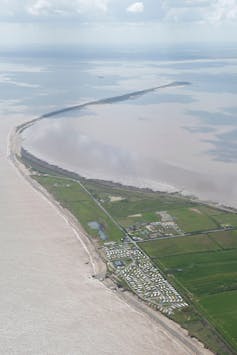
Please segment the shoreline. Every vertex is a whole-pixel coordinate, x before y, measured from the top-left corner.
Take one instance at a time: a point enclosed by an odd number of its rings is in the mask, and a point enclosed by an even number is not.
[[[46,165],[55,169],[59,169],[81,179],[106,182],[115,186],[122,186],[126,188],[133,189],[144,190],[163,193],[166,194],[176,194],[181,196],[208,206],[211,206],[224,211],[237,213],[237,206],[230,203],[214,199],[207,200],[200,197],[196,192],[189,191],[164,181],[159,181],[157,187],[153,187],[153,184],[148,182],[141,186],[132,183],[128,183],[121,181],[114,181],[109,178],[107,179],[103,177],[90,178],[90,177],[70,170],[67,168],[63,168],[53,163],[50,163],[32,154],[26,149],[22,148],[27,154]],[[181,81],[174,81],[165,84],[147,89],[132,92],[117,96],[95,100],[63,108],[49,112],[23,123],[16,127],[16,133],[22,134],[25,130],[41,120],[61,115],[61,114],[72,111],[79,111],[85,108],[96,105],[104,105],[123,102],[154,91],[161,90],[171,87],[179,88],[179,87],[191,85],[191,82]]]
[[[22,147],[21,150],[21,156],[26,163],[28,162],[29,165],[36,163],[38,165],[43,169],[49,170],[51,173],[55,173],[63,176],[77,180],[96,182],[107,185],[107,186],[123,188],[128,190],[137,191],[151,192],[158,193],[166,195],[172,195],[178,198],[184,198],[188,199],[193,202],[197,202],[203,205],[213,207],[222,211],[229,212],[237,214],[237,207],[233,206],[226,205],[219,202],[211,201],[207,200],[203,200],[193,194],[189,195],[190,194],[183,194],[182,191],[176,190],[175,191],[155,190],[149,187],[141,187],[134,185],[128,185],[110,180],[91,178],[83,176],[73,171],[68,170],[57,165],[52,164],[37,157],[29,152],[29,151]]]
[[[19,136],[17,132],[17,127],[10,133],[9,142],[10,154],[9,158],[17,170],[27,181],[31,186],[45,197],[49,203],[53,205],[58,211],[62,218],[70,225],[74,232],[76,238],[80,241],[91,260],[90,261],[92,265],[93,272],[95,273],[97,272],[96,268],[98,268],[98,273],[103,271],[104,269],[100,259],[95,257],[94,253],[96,252],[95,247],[92,243],[88,243],[89,238],[77,219],[66,209],[59,204],[46,189],[45,189],[36,181],[32,179],[30,171],[27,166],[22,163],[19,159]],[[79,233],[84,237],[80,239]],[[98,263],[96,266],[95,259]]]
[[[0,335],[0,353],[28,353],[77,354],[94,354],[95,348],[99,354],[112,354],[117,355],[125,353],[140,355],[145,353],[156,355],[159,348],[161,355],[169,354],[190,355],[195,353],[158,324],[146,317],[144,313],[138,312],[119,297],[111,289],[107,288],[98,280],[91,277],[93,271],[89,261],[88,255],[83,247],[75,237],[71,226],[67,224],[62,215],[50,202],[27,181],[28,175],[25,169],[26,179],[7,154],[7,139],[19,120],[15,119],[10,122],[3,121],[1,131],[2,143],[1,170],[2,174],[1,195],[1,265],[2,271],[1,282],[3,286],[1,309],[3,325]]]
[[[29,122],[28,122],[13,129],[9,136],[9,157],[18,172],[26,179],[29,184],[47,199],[47,201],[55,207],[60,215],[70,227],[73,231],[76,239],[81,243],[90,260],[91,268],[93,272],[92,276],[99,280],[107,290],[117,293],[115,294],[132,309],[153,321],[156,325],[160,325],[164,332],[168,332],[170,336],[180,342],[195,354],[212,354],[212,352],[203,345],[197,338],[191,337],[186,329],[182,328],[179,324],[167,317],[157,310],[154,310],[130,291],[121,291],[117,286],[116,282],[109,277],[106,277],[107,267],[105,263],[97,249],[95,244],[84,230],[79,221],[66,209],[57,202],[50,193],[37,182],[31,178],[31,174],[29,168],[18,158],[21,158],[21,140],[20,135],[22,131],[22,125],[24,130],[29,126]],[[119,183],[115,183],[108,181],[100,181],[105,183],[122,187],[129,189],[152,191],[153,190],[145,188],[143,189],[132,186],[125,186]],[[58,174],[62,169],[64,172],[67,170],[54,166],[42,161],[47,167],[56,168]],[[75,173],[66,171],[67,173],[75,175]],[[76,174],[78,178],[86,179]],[[160,192],[164,194],[168,192]],[[29,152],[28,154],[32,156]]]

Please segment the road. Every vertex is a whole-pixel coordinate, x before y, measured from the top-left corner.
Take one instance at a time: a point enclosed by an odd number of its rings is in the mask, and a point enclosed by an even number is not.
[[[21,117],[1,117],[0,124],[0,174],[1,178],[0,191],[0,275],[1,291],[0,314],[1,318],[0,337],[0,353],[15,355],[39,354],[62,355],[91,355],[122,354],[141,355],[145,354],[164,355],[170,354],[189,355],[194,353],[167,330],[143,313],[136,310],[97,280],[91,277],[93,270],[88,253],[85,247],[84,237],[81,232],[73,227],[67,217],[53,204],[34,188],[29,183],[18,171],[9,158],[7,149],[9,133],[14,127],[24,122],[26,118],[23,114]],[[172,323],[170,326],[175,328],[183,336],[188,336]],[[198,346],[202,354],[208,353]]]

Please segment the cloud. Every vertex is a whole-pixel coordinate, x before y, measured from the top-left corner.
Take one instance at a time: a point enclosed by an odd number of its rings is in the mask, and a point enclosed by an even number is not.
[[[129,16],[143,13],[143,16],[135,16],[137,23],[161,23],[166,25],[171,23],[180,24],[190,23],[191,24],[197,24],[202,23],[210,25],[217,24],[235,24],[237,19],[237,0],[148,0],[144,1],[126,0],[54,0],[27,0],[23,1],[15,0],[0,0],[0,20],[3,22],[13,22],[20,23],[24,22],[57,21],[61,21],[70,22],[72,20],[81,23],[119,23],[134,22],[134,16]]]
[[[211,22],[218,23],[228,21],[233,21],[237,20],[237,1],[235,0],[218,0],[213,8],[213,11],[209,14],[208,18]]]
[[[82,14],[90,12],[94,12],[98,11],[107,12],[109,0],[69,0],[71,1],[65,0],[37,0],[35,1],[31,1],[27,8],[26,6],[26,11],[31,15],[35,16],[54,15],[65,15]]]
[[[237,20],[237,0],[194,0],[196,1],[188,0],[162,0],[162,6],[165,11],[165,15],[163,20],[169,22],[175,22],[208,23],[216,23],[233,22]]]
[[[127,11],[133,13],[142,13],[144,10],[144,6],[143,2],[136,2],[132,4],[128,7],[127,6]]]
[[[162,0],[162,5],[168,8],[191,8],[206,7],[210,5],[212,3],[216,2],[216,0],[194,0],[196,1],[190,0]]]
[[[45,0],[39,0],[27,8],[28,12],[32,15],[37,16],[41,14],[45,14],[49,12],[51,8],[51,5],[49,1]]]

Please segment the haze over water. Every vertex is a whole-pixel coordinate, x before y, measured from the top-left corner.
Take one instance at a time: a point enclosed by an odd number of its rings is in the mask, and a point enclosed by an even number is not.
[[[58,108],[124,94],[157,86],[176,81],[188,81],[190,86],[164,88],[130,100],[110,104],[90,106],[85,109],[42,120],[24,132],[24,147],[41,159],[77,172],[85,177],[111,180],[126,184],[170,191],[184,191],[206,200],[212,200],[230,205],[237,206],[237,123],[236,119],[237,61],[236,56],[220,55],[205,56],[201,51],[199,53],[187,52],[181,56],[174,53],[169,57],[157,55],[150,59],[139,58],[127,59],[115,58],[108,60],[83,60],[79,58],[66,58],[58,60],[46,58],[38,59],[37,65],[28,58],[27,66],[23,66],[25,59],[20,59],[8,65],[8,75],[2,76],[1,84],[5,90],[5,104],[8,97],[8,90],[15,93],[12,106],[24,113],[39,115]]]

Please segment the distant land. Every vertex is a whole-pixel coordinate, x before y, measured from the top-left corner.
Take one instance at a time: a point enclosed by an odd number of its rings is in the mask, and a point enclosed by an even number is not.
[[[171,87],[176,87],[189,85],[192,83],[186,82],[182,82],[177,81],[167,84],[163,85],[133,92],[126,94],[109,98],[102,99],[89,102],[84,104],[76,105],[71,106],[54,111],[44,114],[37,119],[37,120],[54,116],[70,111],[81,109],[89,106],[101,104],[110,104],[124,101],[138,97],[157,90],[166,88]]]

